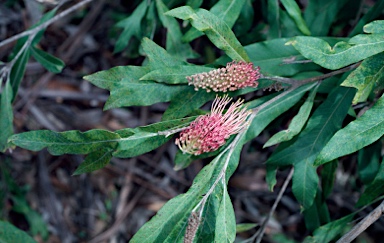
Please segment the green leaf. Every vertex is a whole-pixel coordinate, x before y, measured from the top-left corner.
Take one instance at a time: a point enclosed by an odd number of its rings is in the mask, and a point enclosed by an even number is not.
[[[268,188],[272,193],[277,182],[276,178],[277,170],[278,169],[277,166],[267,164],[266,167],[266,180],[268,187]]]
[[[222,199],[218,210],[218,214],[216,219],[215,236],[215,242],[227,242],[231,243],[234,242],[236,234],[236,221],[233,207],[231,201],[231,200],[225,187],[223,193],[224,194]]]
[[[184,6],[169,11],[165,14],[167,15],[179,18],[185,20],[190,20],[193,27],[194,27],[200,31],[203,31],[216,47],[226,52],[226,54],[234,60],[238,60],[249,61],[249,58],[243,47],[229,27],[224,22],[214,15],[207,10],[201,9],[194,10],[188,6]]]
[[[357,62],[384,51],[384,32],[379,34],[364,34],[358,35],[352,38],[347,42],[339,42],[333,48],[325,41],[319,38],[313,37],[307,37],[301,36],[295,37],[288,43],[293,45],[303,56],[321,66],[325,68],[335,70]]]
[[[246,142],[254,138],[260,134],[268,124],[272,121],[277,117],[289,109],[301,99],[305,92],[314,87],[315,84],[309,84],[301,87],[295,90],[289,95],[287,95],[269,105],[260,111],[257,115],[252,121],[246,134]],[[254,108],[269,100],[276,95],[270,96],[265,96],[259,99],[253,101],[246,104],[249,109]]]
[[[378,141],[360,150],[358,154],[358,174],[361,181],[366,185],[372,182],[374,179],[379,169],[380,165],[380,159],[381,155],[382,143],[379,139]]]
[[[189,90],[193,90],[193,87],[189,86],[181,85],[169,85],[148,81],[133,80],[123,79],[123,82],[115,87],[111,92],[110,96],[105,105],[104,109],[107,110],[113,108],[133,106],[148,106],[156,103],[163,102],[167,102],[173,100],[175,96],[179,95],[181,93],[186,92]]]
[[[307,26],[307,25],[301,14],[301,11],[297,3],[293,0],[281,0],[281,2],[287,11],[289,15],[295,22],[298,28],[303,34],[307,35],[311,35],[311,33]]]
[[[124,82],[128,83],[133,80],[138,80],[150,71],[150,67],[140,66],[117,66],[108,70],[102,71],[97,72],[93,74],[82,77],[88,81],[100,88],[110,90],[116,89],[116,87],[120,87]]]
[[[303,209],[307,209],[311,206],[316,195],[319,179],[317,175],[315,166],[309,162],[294,163],[294,172],[292,180],[292,191],[296,198],[300,203]]]
[[[336,19],[340,11],[348,1],[346,0],[340,0],[336,1],[330,0],[310,0],[305,10],[304,14],[304,18],[306,21],[313,36],[326,36],[329,32],[332,25]]]
[[[117,145],[120,138],[118,134],[104,130],[99,129],[95,129],[84,132],[76,131],[76,130],[64,132],[57,132],[45,130],[27,132],[13,135],[9,139],[9,143],[10,143],[23,148],[34,151],[39,151],[46,147],[52,155],[73,154],[87,154],[97,150],[111,148],[109,149],[114,149]]]
[[[268,35],[269,39],[281,38],[280,21],[280,14],[279,1],[277,0],[270,0],[267,2],[268,6],[268,16],[267,14],[269,27]]]
[[[315,111],[309,120],[304,130],[300,134],[295,142],[287,148],[271,155],[267,162],[268,163],[280,166],[284,166],[297,163],[302,163],[304,162],[313,163],[316,157],[335,132],[340,128],[350,106],[352,98],[351,96],[355,93],[353,88],[338,87],[332,91],[327,98]]]
[[[13,92],[12,93],[14,97],[12,98],[12,102],[13,101],[17,93],[22,79],[25,72],[27,62],[28,62],[30,55],[30,50],[29,48],[23,52],[12,68],[11,72],[9,77],[11,82]]]
[[[365,27],[364,25],[370,21],[377,19],[381,14],[384,7],[384,2],[382,1],[378,1],[366,12],[364,16],[361,17],[359,21],[356,25],[354,29],[350,32],[349,36],[353,36],[362,32],[363,29],[365,29]],[[371,33],[369,32],[373,30],[370,30],[371,27],[368,27],[367,33]],[[380,23],[377,23],[379,24],[374,26],[375,28],[376,29]],[[379,29],[378,33],[381,32]],[[377,30],[375,30],[372,31],[376,31]],[[383,28],[381,27],[380,27],[379,28]]]
[[[25,232],[17,228],[11,224],[7,222],[3,221],[0,221],[0,242],[3,243],[13,243],[17,242],[30,243],[36,243],[36,241]]]
[[[153,150],[160,146],[169,140],[172,136],[161,135],[157,132],[171,130],[188,126],[190,122],[196,119],[196,116],[186,118],[164,121],[146,126],[138,127],[133,129],[129,128],[116,131],[121,137],[121,138],[115,152],[114,151],[113,156],[123,158],[134,157],[145,153]]]
[[[169,54],[165,49],[161,47],[151,40],[147,38],[143,38],[142,43],[142,47],[149,60],[148,66],[152,69],[150,70],[161,69],[167,67],[178,66],[182,65],[186,65],[188,64],[184,61],[176,57]]]
[[[355,70],[345,79],[341,85],[343,86],[356,88],[358,90],[354,98],[353,103],[355,104],[359,102],[365,102],[374,89],[374,87],[379,87],[384,85],[384,53],[380,53],[375,55],[364,60],[359,67]]]
[[[219,0],[209,11],[209,12],[216,16],[222,21],[227,24],[229,28],[232,28],[240,14],[241,10],[245,3],[245,0]],[[191,28],[183,37],[182,40],[185,42],[190,42],[195,39],[203,35],[203,33],[195,28]]]
[[[165,242],[182,242],[186,227],[187,227],[187,222],[192,210],[202,199],[202,198],[215,183],[215,182],[228,158],[228,164],[226,176],[227,180],[231,176],[237,166],[242,146],[238,146],[232,154],[225,152],[216,157],[213,161],[204,167],[195,178],[191,187],[187,192],[176,197],[167,202],[152,219],[143,226],[134,236],[131,241],[133,243],[138,242],[143,243],[156,242],[160,243]],[[223,199],[223,187],[221,182],[217,183],[209,197],[203,211],[203,217],[200,223],[196,238],[198,238],[205,242],[213,242],[204,240],[209,239],[214,239],[214,232],[220,203]]]
[[[316,159],[315,164],[320,165],[339,157],[352,153],[376,141],[382,137],[384,133],[384,94],[377,102],[375,105],[368,110],[360,117],[350,123],[344,128],[338,131],[326,145]]]
[[[236,227],[236,233],[238,233],[245,232],[258,226],[258,224],[252,223],[240,223],[242,224],[237,224]]]
[[[292,120],[287,130],[284,130],[277,133],[273,136],[264,144],[263,148],[271,146],[281,142],[290,140],[300,132],[304,126],[308,119],[312,108],[317,89],[320,86],[316,86],[311,92],[304,104],[301,107],[298,113]]]
[[[79,174],[92,172],[96,170],[100,169],[104,167],[109,163],[111,158],[112,158],[112,149],[105,149],[101,149],[90,153],[86,158],[75,171],[72,175],[79,175]]]
[[[295,165],[295,171],[292,188],[295,195],[304,208],[308,208],[311,205],[316,194],[315,181],[317,187],[317,182],[318,178],[313,163],[316,157],[320,152],[331,137],[341,126],[346,115],[352,99],[355,93],[354,89],[342,87],[337,87],[316,110],[308,122],[305,128],[290,146],[284,148],[285,143],[282,144],[283,149],[276,150],[268,160],[267,163],[278,166],[283,166],[291,164]]]
[[[118,27],[124,28],[123,32],[121,34],[116,42],[114,52],[119,52],[123,50],[129,43],[129,41],[132,37],[133,36],[137,37],[139,40],[141,37],[141,22],[146,12],[148,7],[148,2],[144,1],[137,6],[131,15],[127,18],[122,20],[115,25]]]
[[[172,55],[174,55],[182,59],[195,58],[198,56],[192,49],[190,45],[182,42],[182,33],[179,26],[178,22],[173,18],[163,14],[169,10],[163,2],[162,0],[156,0],[156,3],[158,15],[163,26],[167,28],[166,46],[166,50]]]
[[[0,105],[0,151],[3,152],[7,149],[7,141],[9,137],[13,134],[13,119],[12,100],[13,96],[12,92],[12,88],[9,80],[7,80],[5,84],[5,86],[1,94]]]
[[[360,197],[356,205],[358,207],[364,206],[371,203],[372,202],[380,196],[384,194],[384,158],[380,165],[380,167],[375,178],[371,184],[369,184]]]
[[[322,194],[322,198],[325,200],[331,193],[332,192],[336,176],[336,169],[337,171],[338,162],[339,161],[335,160],[330,163],[325,164],[322,169],[321,174],[321,180]]]
[[[245,49],[249,56],[251,61],[256,65],[260,67],[262,73],[267,74],[281,76],[292,76],[303,71],[313,70],[318,69],[318,66],[312,63],[303,64],[301,63],[292,63],[286,64],[287,62],[292,61],[299,61],[305,59],[296,49],[291,46],[286,46],[285,43],[290,39],[286,38],[281,38],[268,41],[260,42],[245,46]]]
[[[384,33],[384,20],[376,20],[364,26],[364,32],[367,33]]]
[[[304,241],[304,243],[327,243],[331,241],[340,234],[342,233],[345,227],[348,227],[348,224],[353,218],[356,213],[352,213],[344,217],[329,223],[320,227],[314,231],[313,236],[306,237]]]
[[[151,80],[156,81],[161,83],[174,84],[188,84],[187,76],[190,76],[194,74],[210,71],[214,69],[212,68],[201,66],[186,66],[182,65],[184,66],[176,66],[168,67],[160,69],[157,69],[148,73],[139,79],[142,80]]]
[[[252,4],[252,0],[245,0],[245,2],[241,10],[239,17],[236,22],[236,25],[234,25],[233,29],[236,36],[245,36],[250,31],[253,26],[253,22],[248,20],[254,19],[255,12]],[[229,25],[228,22],[227,25]]]
[[[42,50],[35,47],[31,47],[31,53],[33,57],[49,71],[54,73],[58,73],[61,72],[65,65],[63,61],[48,53]]]

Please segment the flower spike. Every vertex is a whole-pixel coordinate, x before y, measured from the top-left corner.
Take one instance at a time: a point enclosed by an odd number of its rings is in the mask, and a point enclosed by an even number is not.
[[[212,90],[215,92],[222,92],[235,91],[235,90],[247,87],[257,87],[258,85],[257,80],[260,78],[259,67],[254,67],[253,63],[249,63],[242,61],[232,61],[234,62],[227,63],[226,67],[213,70],[209,72],[205,72],[192,75],[186,77],[188,81],[189,85],[194,85],[196,92],[199,88],[206,89],[208,93]]]
[[[187,153],[195,155],[199,155],[203,153],[215,151],[220,147],[225,144],[226,141],[231,135],[239,133],[242,129],[248,125],[247,117],[252,113],[243,106],[243,100],[239,100],[231,104],[227,111],[223,114],[224,109],[231,100],[227,95],[223,97],[216,97],[212,104],[211,113],[197,117],[196,120],[191,123],[189,127],[180,133],[180,136],[175,142],[183,153]]]

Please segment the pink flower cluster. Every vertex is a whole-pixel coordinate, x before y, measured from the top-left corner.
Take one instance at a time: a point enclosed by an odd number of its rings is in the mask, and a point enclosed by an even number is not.
[[[234,62],[227,63],[226,67],[213,70],[209,72],[200,73],[189,76],[186,77],[190,85],[194,85],[196,92],[199,88],[206,89],[208,93],[212,90],[215,92],[223,92],[232,91],[243,88],[248,87],[257,87],[258,85],[257,80],[260,78],[259,67],[254,67],[253,63],[249,63],[242,61],[232,61]]]
[[[213,102],[210,114],[200,116],[196,118],[196,120],[191,123],[189,127],[180,133],[180,137],[176,139],[176,144],[183,152],[195,155],[199,155],[203,153],[214,151],[221,147],[230,136],[239,132],[246,126],[248,125],[247,118],[252,112],[243,107],[243,100],[239,100],[231,104],[228,110],[223,115],[224,107],[232,100],[227,96],[223,97],[217,97]]]

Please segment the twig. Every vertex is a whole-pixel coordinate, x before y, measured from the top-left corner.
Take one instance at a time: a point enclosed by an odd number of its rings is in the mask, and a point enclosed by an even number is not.
[[[84,0],[60,13],[56,15],[56,16],[40,25],[35,27],[35,28],[28,30],[13,36],[1,42],[0,43],[0,47],[1,47],[19,39],[25,36],[38,33],[39,31],[47,27],[51,24],[60,19],[68,15],[79,8],[92,1],[94,0]]]
[[[261,75],[260,79],[264,79],[273,80],[282,83],[283,83],[300,86],[304,84],[313,82],[326,79],[327,78],[346,72],[351,70],[354,69],[359,66],[361,62],[357,62],[359,63],[356,63],[338,70],[322,75],[306,79],[301,80],[297,80],[295,79],[282,77],[276,76],[269,76]]]
[[[356,225],[347,233],[336,242],[337,243],[348,243],[352,241],[353,240],[370,226],[382,216],[384,212],[384,201],[382,201],[380,205],[377,207],[362,220]]]

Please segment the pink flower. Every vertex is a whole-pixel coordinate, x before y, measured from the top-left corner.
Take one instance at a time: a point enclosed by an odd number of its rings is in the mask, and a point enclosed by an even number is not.
[[[217,97],[213,102],[210,114],[198,116],[196,120],[191,123],[189,127],[180,133],[180,137],[176,139],[176,145],[185,153],[196,155],[217,150],[220,147],[225,144],[226,140],[232,135],[240,132],[245,127],[248,125],[247,118],[252,112],[243,107],[243,100],[239,100],[231,104],[228,110],[223,115],[224,107],[232,100],[227,96],[221,97]]]
[[[233,62],[227,63],[226,67],[217,69],[211,71],[192,75],[186,77],[190,85],[194,85],[196,92],[199,88],[206,89],[208,93],[212,90],[215,92],[223,92],[232,91],[243,88],[248,87],[257,87],[258,85],[257,80],[260,78],[259,67],[254,67],[253,63],[249,63],[242,61],[238,62],[234,61]]]

